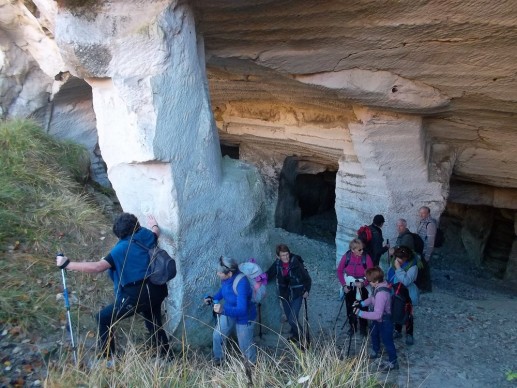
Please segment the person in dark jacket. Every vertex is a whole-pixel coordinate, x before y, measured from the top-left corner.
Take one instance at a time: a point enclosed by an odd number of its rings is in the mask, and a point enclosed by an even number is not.
[[[217,271],[217,275],[221,281],[221,287],[217,293],[211,297],[205,298],[205,303],[209,304],[214,301],[213,311],[220,316],[216,317],[218,321],[213,333],[213,352],[215,365],[220,364],[223,359],[226,340],[235,327],[239,347],[246,361],[253,364],[256,364],[256,347],[253,342],[254,324],[257,314],[256,304],[252,302],[252,297],[253,293],[247,276],[241,276],[235,288],[237,292],[234,292],[234,283],[241,272],[239,270],[237,262],[232,258],[221,256],[219,260],[219,265]],[[224,299],[224,305],[219,302]]]
[[[379,214],[374,216],[373,222],[369,227],[372,233],[372,238],[370,242],[365,245],[365,249],[368,254],[372,259],[374,266],[378,266],[380,261],[381,256],[389,249],[389,245],[383,245],[384,241],[381,227],[382,228],[385,222],[385,218]]]
[[[304,298],[308,298],[311,287],[311,279],[300,256],[291,253],[286,244],[279,244],[276,248],[276,260],[266,272],[268,279],[276,279],[279,295],[283,309],[291,329],[289,340],[296,341],[300,341],[300,327],[298,319],[299,312]]]
[[[146,327],[150,334],[151,342],[159,351],[162,356],[170,358],[168,337],[162,327],[161,308],[162,302],[168,294],[167,285],[156,285],[146,280],[149,267],[149,258],[148,251],[134,242],[135,240],[147,247],[151,248],[156,245],[160,230],[153,215],[148,216],[149,229],[141,227],[135,215],[128,213],[123,213],[114,221],[113,232],[119,239],[108,255],[96,262],[72,262],[65,256],[56,256],[56,264],[62,269],[91,273],[98,273],[107,271],[114,283],[114,289],[115,301],[101,310],[97,316],[99,335],[100,357],[107,357],[115,354],[115,340],[113,336],[113,326],[118,321],[132,316],[137,313],[143,316]]]

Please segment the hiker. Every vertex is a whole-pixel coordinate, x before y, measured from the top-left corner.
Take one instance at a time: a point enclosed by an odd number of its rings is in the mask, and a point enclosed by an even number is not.
[[[256,362],[256,347],[253,341],[254,331],[254,322],[257,315],[256,305],[252,301],[252,297],[253,293],[249,282],[247,276],[241,276],[235,288],[237,292],[234,292],[234,282],[240,273],[237,262],[232,258],[220,256],[217,271],[217,275],[221,281],[221,287],[215,295],[203,298],[206,305],[214,303],[213,308],[214,313],[218,314],[217,319],[217,325],[214,329],[213,336],[213,355],[215,364],[220,365],[223,359],[226,341],[231,332],[235,329],[237,337],[239,348],[246,362],[251,363],[253,366]],[[219,303],[224,299],[224,304]]]
[[[266,272],[269,280],[276,279],[279,295],[285,315],[290,326],[290,335],[288,340],[295,342],[300,342],[300,327],[298,319],[300,309],[304,298],[308,298],[311,287],[311,278],[300,256],[291,253],[287,245],[283,244],[276,245],[276,259]]]
[[[410,231],[407,227],[407,222],[404,218],[397,219],[396,227],[399,234],[398,235],[396,241],[396,247],[404,246],[408,247],[412,250],[415,250],[415,245],[413,236]],[[394,249],[390,248],[390,254],[393,255],[393,250]]]
[[[370,228],[372,236],[370,241],[363,241],[364,247],[365,250],[372,259],[374,266],[379,266],[381,256],[390,248],[387,244],[382,245],[384,241],[381,227],[382,228],[385,222],[384,216],[378,214],[374,216],[372,224],[368,226]]]
[[[100,357],[109,357],[115,355],[115,339],[113,335],[113,326],[118,321],[132,316],[137,313],[143,316],[145,325],[149,332],[152,346],[159,350],[159,354],[164,357],[170,358],[168,337],[162,326],[161,304],[168,294],[167,285],[156,285],[146,280],[150,260],[147,250],[133,242],[136,241],[149,248],[155,247],[160,233],[160,229],[154,216],[150,215],[147,218],[149,229],[141,226],[135,215],[128,213],[123,213],[114,221],[113,232],[119,239],[108,255],[96,262],[85,262],[71,261],[65,256],[56,256],[56,265],[62,269],[90,273],[98,273],[107,271],[114,284],[114,291],[115,299],[113,303],[105,307],[97,314]]]
[[[430,270],[431,264],[431,259],[435,244],[435,240],[437,232],[437,222],[430,214],[430,208],[426,206],[422,206],[419,210],[420,222],[417,229],[417,234],[421,237],[424,242],[423,258],[424,258],[427,264],[426,268],[422,274],[422,292],[432,292],[432,283]]]
[[[353,303],[358,300],[361,301],[368,298],[368,292],[366,287],[369,283],[365,278],[365,272],[367,268],[373,268],[373,262],[369,255],[365,252],[362,241],[358,239],[353,239],[349,244],[349,249],[342,257],[337,269],[337,275],[345,294],[345,301],[350,328],[347,335],[354,335],[357,331],[357,318],[353,312]],[[368,323],[365,319],[359,318],[359,329],[362,336],[367,336]]]
[[[374,290],[372,296],[361,302],[359,301],[355,302],[355,308],[354,312],[358,317],[373,321],[371,332],[372,347],[373,351],[370,355],[370,359],[375,359],[381,357],[380,344],[381,339],[389,358],[388,362],[381,364],[381,371],[388,371],[399,368],[396,350],[393,339],[393,324],[391,320],[391,294],[387,283],[384,279],[384,274],[381,268],[375,267],[366,270],[366,277],[370,284]],[[365,307],[373,305],[373,311],[363,311],[360,307]]]
[[[406,328],[406,345],[413,345],[414,341],[413,334],[414,325],[413,312],[413,306],[418,304],[419,298],[419,290],[415,283],[419,271],[417,254],[412,251],[409,247],[405,246],[395,248],[394,257],[392,264],[387,273],[387,281],[394,289],[394,285],[401,283],[408,289],[410,298],[405,307],[406,308],[407,316],[405,324]],[[402,324],[395,324],[394,338],[402,338]]]

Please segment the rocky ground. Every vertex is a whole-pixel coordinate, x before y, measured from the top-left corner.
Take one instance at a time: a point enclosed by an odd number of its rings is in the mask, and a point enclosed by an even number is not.
[[[461,273],[456,270],[447,269],[446,258],[437,257],[436,266],[433,270],[434,292],[422,295],[420,305],[415,308],[415,345],[406,347],[404,338],[395,341],[401,368],[389,374],[378,374],[381,380],[402,387],[517,387],[517,379],[507,380],[507,372],[517,372],[517,326],[515,322],[517,310],[517,294],[505,288],[502,281],[484,276],[474,271],[465,271]],[[272,241],[287,243],[295,253],[301,254],[310,270],[314,284],[309,300],[308,313],[313,340],[333,338],[346,356],[348,340],[342,327],[345,317],[344,310],[337,320],[336,331],[332,330],[341,304],[338,293],[339,288],[335,273],[335,247],[331,244],[310,239],[280,230],[275,230]],[[58,358],[63,339],[67,335],[60,329],[52,336],[22,333],[12,327],[2,327],[0,334],[0,358],[1,364],[0,387],[43,386],[49,359]],[[353,338],[350,356],[357,354],[363,344],[359,336]],[[266,337],[260,346],[268,346]]]
[[[421,295],[420,305],[415,307],[415,345],[406,346],[404,338],[395,340],[401,369],[388,375],[380,373],[379,378],[402,387],[517,387],[517,378],[508,382],[506,374],[510,371],[517,372],[517,292],[505,288],[502,280],[490,278],[476,271],[465,270],[461,273],[447,268],[446,256],[436,255],[436,266],[433,270],[433,292]],[[314,283],[309,302],[309,319],[313,332],[325,335],[331,334],[341,302],[338,295],[339,288],[335,272],[335,246],[278,230],[275,238],[288,243],[292,250],[303,256],[310,270]],[[346,350],[348,345],[347,328],[341,330],[346,316],[343,311],[337,322],[337,342]],[[356,355],[362,344],[359,336],[353,338],[350,356]]]

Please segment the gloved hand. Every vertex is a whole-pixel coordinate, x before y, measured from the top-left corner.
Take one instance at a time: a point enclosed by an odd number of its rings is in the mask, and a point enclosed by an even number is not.
[[[352,307],[357,308],[361,308],[362,306],[362,305],[361,301],[360,301],[357,300],[353,302]]]
[[[207,294],[204,298],[204,301],[205,305],[211,305],[213,302],[213,297],[208,295]]]

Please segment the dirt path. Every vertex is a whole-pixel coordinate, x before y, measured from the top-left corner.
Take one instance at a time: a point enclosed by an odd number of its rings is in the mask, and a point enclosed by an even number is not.
[[[435,269],[433,273],[433,292],[421,295],[420,305],[415,307],[415,345],[406,347],[404,338],[395,340],[401,369],[389,375],[387,380],[401,387],[517,387],[517,380],[506,381],[506,371],[517,371],[517,296],[513,293],[496,291],[502,280],[462,276],[452,271]],[[310,298],[309,317],[312,328],[328,336],[332,329],[341,303],[338,297],[339,286],[335,273],[335,247],[277,229],[275,238],[288,244],[294,253],[301,254],[310,270],[314,283]],[[348,328],[340,330],[345,318],[343,311],[337,325],[338,336],[342,344],[346,342],[345,333]],[[354,342],[351,350],[351,354],[359,344]]]

